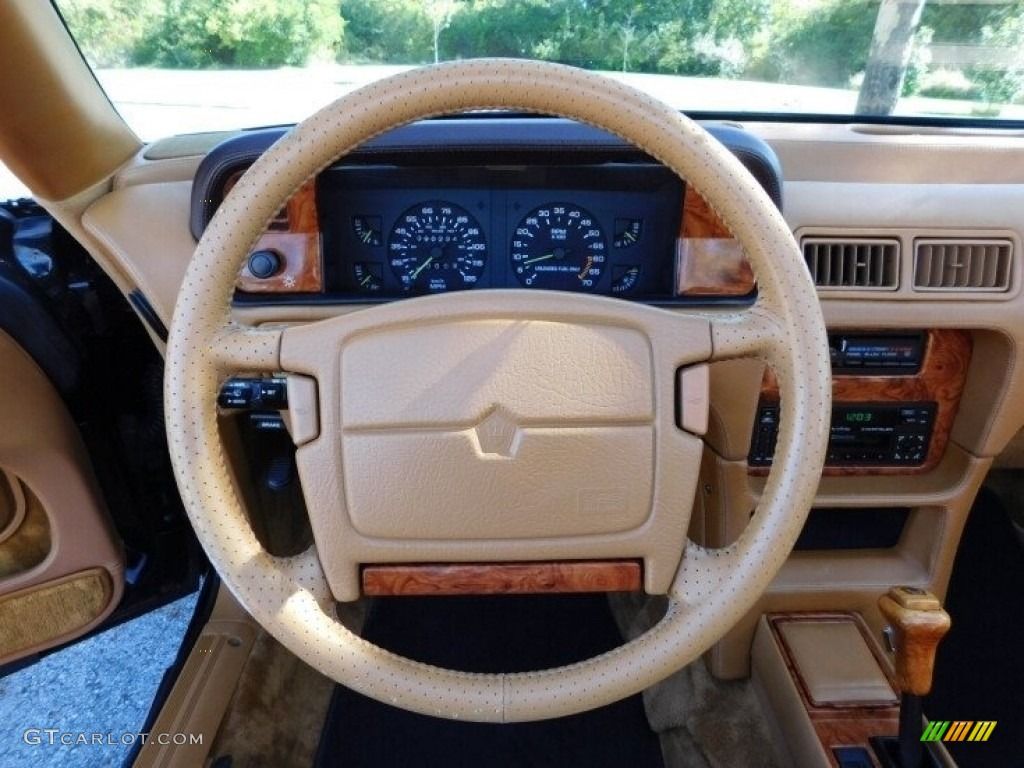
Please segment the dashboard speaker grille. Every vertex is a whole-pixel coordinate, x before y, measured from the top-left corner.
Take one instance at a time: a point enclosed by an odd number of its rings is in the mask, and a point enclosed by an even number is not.
[[[899,264],[900,242],[895,239],[860,239],[817,237],[804,237],[801,243],[805,260],[815,283],[820,289],[838,289],[897,290],[899,282]]]
[[[958,291],[963,290],[1000,292],[1009,289],[1012,262],[1013,246],[1011,241],[998,239],[968,240],[923,239],[915,241],[914,288],[921,291]]]

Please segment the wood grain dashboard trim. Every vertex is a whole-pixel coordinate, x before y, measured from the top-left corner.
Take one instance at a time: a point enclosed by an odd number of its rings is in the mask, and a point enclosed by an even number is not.
[[[755,288],[755,281],[752,269],[741,246],[708,203],[694,188],[686,186],[676,256],[676,294],[682,296],[746,296]]]
[[[260,279],[253,276],[246,265],[242,268],[236,286],[239,290],[250,293],[318,293],[324,290],[319,224],[315,190],[315,179],[304,184],[286,204],[258,241],[254,250],[271,249],[279,254],[283,267],[269,278]],[[225,195],[237,179],[236,175],[225,186]]]
[[[721,220],[697,191],[688,187],[685,192],[676,249],[676,292],[678,296],[699,297],[745,297],[755,289],[753,272],[741,246]],[[254,277],[246,267],[242,267],[236,286],[242,292],[258,294],[317,293],[324,291],[321,242],[314,180],[310,180],[290,199],[257,243],[254,250],[266,249],[276,251],[282,259],[283,267],[276,275],[262,279]],[[242,175],[238,173],[227,180],[224,189],[225,195]]]
[[[947,446],[967,377],[973,345],[970,333],[962,330],[936,329],[928,332],[924,355],[920,370],[916,375],[872,376],[837,375],[833,377],[833,403],[908,402],[934,401],[937,406],[927,462],[917,466],[826,466],[822,473],[827,476],[887,475],[917,475],[929,472],[941,461]],[[760,398],[762,403],[779,403],[778,383],[770,370],[766,369],[762,380]],[[757,476],[768,475],[767,467],[749,467],[749,474]]]
[[[640,591],[643,571],[639,561],[623,561],[586,561],[523,563],[388,565],[369,565],[362,568],[362,590],[366,596],[570,593]]]

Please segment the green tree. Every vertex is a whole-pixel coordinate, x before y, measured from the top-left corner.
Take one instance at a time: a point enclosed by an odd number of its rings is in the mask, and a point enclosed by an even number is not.
[[[989,105],[1009,104],[1018,100],[1024,90],[1024,68],[1020,57],[1020,53],[1024,44],[1024,16],[1019,15],[1004,17],[996,28],[987,27],[982,30],[979,43],[995,51],[1002,51],[1005,55],[1004,60],[997,62],[994,55],[992,63],[978,63],[965,68],[964,73],[970,82],[977,87],[980,98]]]
[[[142,64],[179,68],[238,67],[259,68],[288,65],[301,66],[316,58],[333,59],[340,50],[344,27],[337,3],[333,0],[177,0],[163,0],[163,11],[159,21],[137,47],[136,62]]]
[[[141,40],[152,33],[159,21],[163,8],[162,0],[63,0],[60,5],[60,11],[86,58],[96,67],[122,67],[133,63]]]
[[[431,22],[420,0],[343,0],[341,10],[346,23],[345,30],[345,59],[357,62],[380,62],[410,64],[428,62],[431,56]]]
[[[566,24],[573,24],[575,2],[536,0],[467,0],[459,13],[454,16],[446,33],[447,44],[452,58],[465,58],[485,56],[530,57],[547,41],[559,41],[568,33]],[[542,56],[542,58],[558,59],[556,54]]]
[[[770,64],[761,63],[760,68],[771,78],[791,83],[837,87],[849,87],[851,78],[865,69],[878,9],[877,0],[830,0],[805,12],[792,11],[786,15],[777,29],[770,56]]]

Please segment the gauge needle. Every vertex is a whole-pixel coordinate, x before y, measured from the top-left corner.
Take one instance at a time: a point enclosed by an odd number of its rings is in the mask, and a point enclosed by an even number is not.
[[[369,273],[360,283],[360,285],[364,285],[364,286],[373,279],[373,275]]]
[[[554,253],[550,253],[545,255],[528,260],[523,262],[524,266],[552,258],[556,255]]]
[[[415,280],[418,276],[426,267],[430,265],[433,260],[433,257],[430,257],[418,268],[413,272],[411,276],[411,280]]]

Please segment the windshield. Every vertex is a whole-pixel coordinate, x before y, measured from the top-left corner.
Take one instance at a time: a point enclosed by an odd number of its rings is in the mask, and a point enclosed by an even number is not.
[[[936,117],[979,120],[1024,119],[1023,0],[504,0],[58,0],[57,4],[88,62],[124,118],[144,140],[180,133],[296,122],[350,89],[403,68],[438,61],[485,56],[533,57],[614,73],[682,110],[733,115],[810,113],[875,119],[879,116]]]

